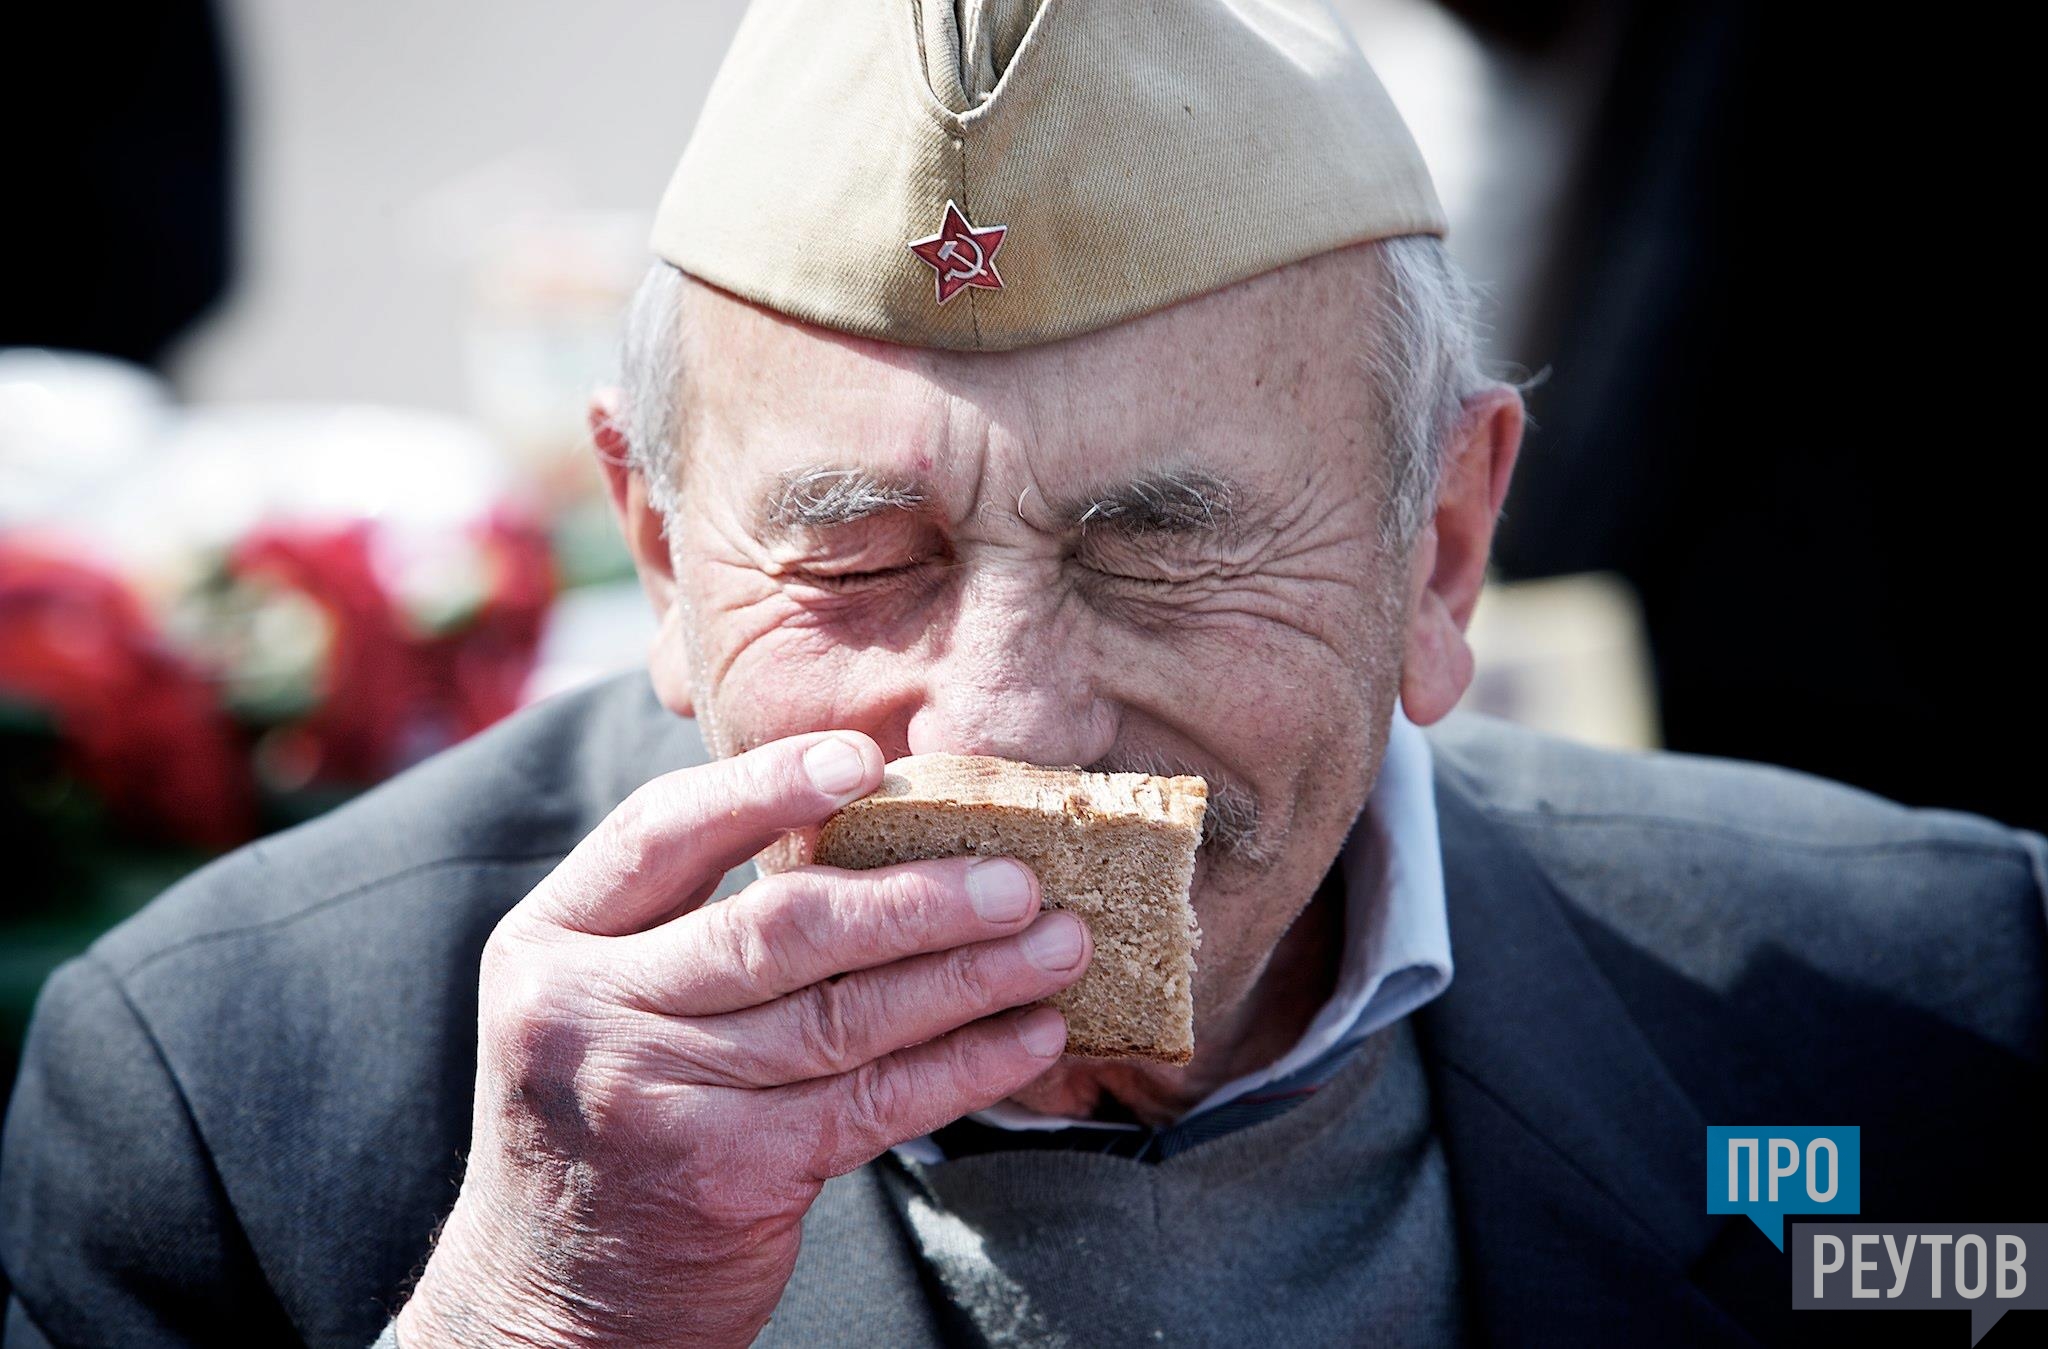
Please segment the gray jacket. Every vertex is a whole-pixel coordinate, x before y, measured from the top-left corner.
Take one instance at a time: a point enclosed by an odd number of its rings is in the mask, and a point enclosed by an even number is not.
[[[1505,1344],[1813,1342],[1869,1324],[1865,1317],[1790,1317],[1789,1260],[1746,1221],[1703,1212],[1708,1124],[1860,1124],[1865,1216],[1899,1221],[2048,1220],[2048,1166],[2039,1147],[2048,1047],[2048,846],[2041,837],[1956,813],[1914,810],[1791,772],[1709,759],[1595,751],[1469,716],[1432,731],[1457,979],[1414,1023],[1452,1181],[1468,1326]],[[704,755],[692,725],[664,714],[637,675],[537,707],[312,824],[249,846],[182,883],[53,976],[40,998],[0,1153],[0,1261],[10,1282],[5,1347],[298,1343],[361,1349],[387,1324],[457,1191],[469,1129],[480,949],[493,926],[631,787]],[[775,1318],[779,1330],[829,1343],[876,1343],[886,1328],[848,1324],[833,1311],[843,1279],[897,1280],[906,1300],[923,1296],[867,1169],[833,1185],[806,1222],[806,1254]]]

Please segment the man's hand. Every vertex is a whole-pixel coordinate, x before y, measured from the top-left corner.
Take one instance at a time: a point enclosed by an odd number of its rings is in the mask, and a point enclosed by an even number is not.
[[[1016,1091],[1054,1063],[1066,1040],[1063,1018],[1049,1007],[1014,1012],[1075,982],[1090,956],[1086,928],[1069,914],[1040,912],[1036,878],[1010,860],[948,859],[854,873],[810,866],[763,878],[728,900],[704,906],[723,875],[789,830],[808,828],[880,783],[883,756],[867,736],[837,731],[793,737],[723,761],[668,774],[633,793],[497,926],[483,953],[474,1128],[464,1186],[397,1330],[406,1349],[451,1345],[720,1345],[748,1343],[774,1309],[795,1262],[802,1219],[826,1179]]]

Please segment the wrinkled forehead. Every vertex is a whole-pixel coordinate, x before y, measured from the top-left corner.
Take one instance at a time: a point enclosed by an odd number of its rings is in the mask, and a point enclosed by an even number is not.
[[[858,465],[935,477],[965,472],[1002,478],[986,486],[1014,491],[1019,472],[1050,493],[1159,472],[1208,472],[1251,487],[1299,478],[1324,458],[1357,457],[1377,413],[1361,357],[1372,338],[1373,256],[1368,245],[1320,255],[1126,323],[1073,339],[1009,352],[969,353],[907,347],[836,333],[788,318],[694,281],[687,286],[691,339],[686,345],[689,460],[718,467],[709,477],[737,489],[813,468]]]

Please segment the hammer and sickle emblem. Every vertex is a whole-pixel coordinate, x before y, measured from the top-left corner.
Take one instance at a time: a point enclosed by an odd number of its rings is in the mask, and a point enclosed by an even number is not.
[[[969,281],[982,275],[985,268],[985,259],[980,246],[970,237],[944,240],[938,251],[938,257],[949,265],[942,275],[949,281]]]
[[[911,241],[907,246],[919,259],[935,271],[935,301],[942,306],[966,287],[1000,291],[1004,286],[994,262],[1008,232],[1008,226],[975,227],[955,203],[948,201],[940,231],[926,238]]]

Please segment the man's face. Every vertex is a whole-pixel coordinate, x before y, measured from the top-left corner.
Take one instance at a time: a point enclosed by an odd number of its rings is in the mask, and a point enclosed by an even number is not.
[[[1406,562],[1378,545],[1384,499],[1371,389],[1359,370],[1369,256],[1356,249],[1315,259],[1113,330],[1003,355],[933,352],[826,334],[693,284],[680,512],[669,530],[679,616],[655,654],[671,686],[687,687],[711,749],[727,755],[797,732],[840,726],[869,733],[889,756],[940,751],[997,755],[1045,764],[1197,772],[1210,781],[1213,826],[1198,861],[1194,901],[1203,930],[1196,989],[1198,1035],[1236,1008],[1334,858],[1376,772],[1398,684],[1409,587]]]

